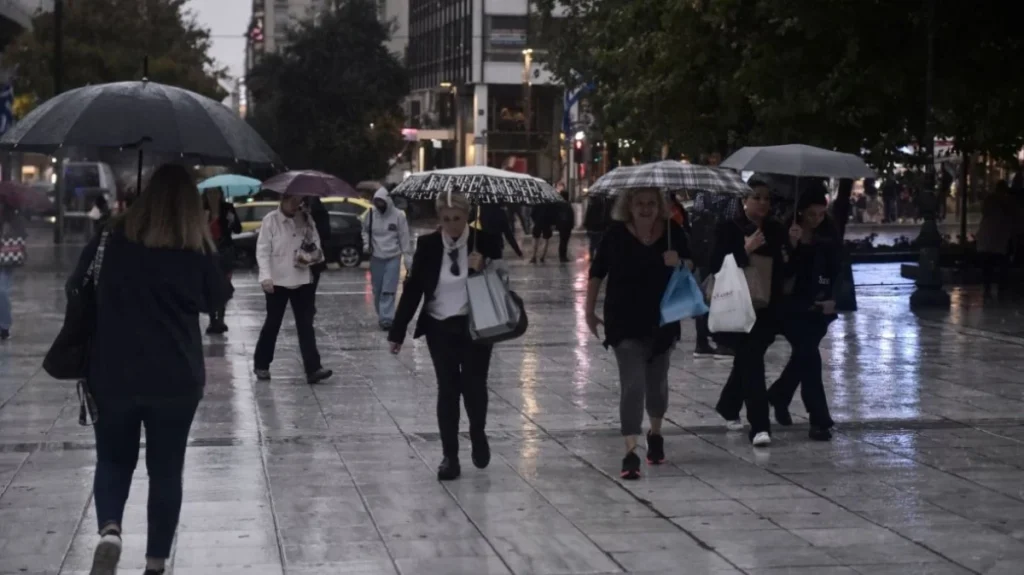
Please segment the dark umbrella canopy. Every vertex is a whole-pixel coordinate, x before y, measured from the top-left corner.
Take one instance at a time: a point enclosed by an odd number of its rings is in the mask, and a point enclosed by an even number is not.
[[[241,163],[252,164],[280,164],[278,157],[265,141],[241,118],[225,106],[213,100],[184,89],[147,81],[111,83],[84,87],[63,93],[43,103],[20,121],[0,139],[0,149],[50,154],[65,146],[100,148],[139,148],[147,152],[179,155],[202,163],[219,164]]]
[[[279,174],[263,182],[262,189],[285,195],[292,195],[322,197],[332,196],[353,197],[359,197],[358,192],[350,185],[341,179],[329,174],[312,170],[302,170],[298,171],[291,171]]]

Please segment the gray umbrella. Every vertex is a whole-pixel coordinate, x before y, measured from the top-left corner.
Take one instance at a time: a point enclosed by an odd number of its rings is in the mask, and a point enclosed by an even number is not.
[[[845,178],[857,179],[864,178],[875,178],[876,175],[859,156],[853,154],[838,152],[801,144],[742,148],[721,163],[721,167],[742,171],[762,172],[802,177]]]
[[[236,163],[255,165],[281,164],[277,155],[245,121],[222,104],[188,90],[147,81],[103,84],[83,87],[63,93],[45,102],[22,119],[0,139],[0,149],[50,154],[66,146],[97,148],[131,148],[150,153],[171,154],[201,163],[226,165]]]

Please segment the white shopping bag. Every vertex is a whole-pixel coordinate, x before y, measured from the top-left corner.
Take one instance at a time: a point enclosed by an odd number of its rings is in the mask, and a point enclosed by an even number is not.
[[[482,273],[471,276],[467,279],[467,291],[469,303],[470,335],[473,340],[485,343],[495,343],[519,337],[525,332],[527,325],[526,315],[521,300],[508,288],[505,273],[496,266],[489,266]]]
[[[721,269],[714,277],[714,287],[710,302],[709,331],[716,333],[750,333],[756,321],[756,316],[747,282],[744,273],[738,266],[733,255],[729,254],[725,257]]]

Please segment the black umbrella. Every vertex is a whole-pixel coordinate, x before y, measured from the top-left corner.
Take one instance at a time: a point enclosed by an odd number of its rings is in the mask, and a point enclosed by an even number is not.
[[[141,178],[141,159],[143,152],[174,155],[199,163],[225,165],[240,163],[251,165],[271,165],[280,163],[276,154],[246,122],[224,105],[188,90],[143,80],[136,82],[122,82],[87,86],[63,93],[41,104],[0,138],[0,149],[51,154],[64,147],[139,149]]]
[[[105,148],[138,148],[156,153],[168,153],[191,158],[204,163],[228,164],[237,162],[253,164],[279,164],[276,154],[246,122],[224,105],[188,90],[143,80],[138,82],[122,82],[88,86],[63,93],[45,102],[22,119],[0,139],[0,147],[13,151],[51,153],[65,146]]]

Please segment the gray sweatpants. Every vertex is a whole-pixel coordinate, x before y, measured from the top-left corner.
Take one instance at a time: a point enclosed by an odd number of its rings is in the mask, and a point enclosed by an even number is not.
[[[614,348],[620,376],[620,416],[621,432],[622,436],[641,435],[645,405],[648,416],[652,418],[662,418],[666,412],[668,403],[668,371],[670,363],[671,349],[652,358],[652,342],[627,338]]]

